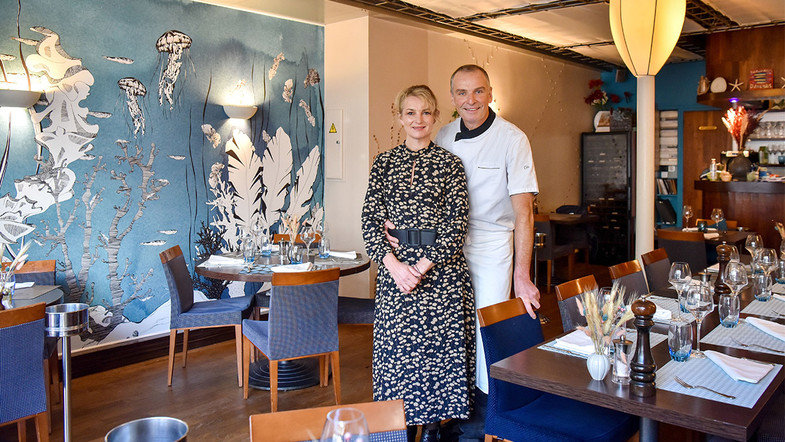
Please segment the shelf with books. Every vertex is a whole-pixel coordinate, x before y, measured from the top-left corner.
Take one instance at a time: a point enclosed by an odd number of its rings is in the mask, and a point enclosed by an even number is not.
[[[657,227],[680,225],[681,221],[682,182],[681,175],[681,149],[680,112],[676,110],[660,110],[657,134],[657,151],[655,159],[657,168],[655,172],[656,212],[657,217],[656,222]]]

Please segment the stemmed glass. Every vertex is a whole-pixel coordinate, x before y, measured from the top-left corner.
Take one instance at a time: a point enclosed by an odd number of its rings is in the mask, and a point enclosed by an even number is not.
[[[748,277],[746,269],[744,265],[737,261],[731,261],[727,263],[722,276],[722,281],[731,289],[733,296],[738,296],[739,292],[748,282]]]
[[[749,234],[745,241],[745,249],[748,251],[752,258],[755,258],[755,254],[758,249],[762,248],[763,244],[761,236],[758,234]]]
[[[365,417],[360,410],[353,408],[339,408],[328,412],[321,436],[320,442],[341,442],[348,441],[367,442],[369,439],[369,431]]]
[[[729,245],[730,249],[729,257],[729,261],[738,262],[740,262],[740,254],[738,248],[734,245]]]
[[[307,247],[306,256],[309,256],[310,252],[310,245],[314,242],[316,235],[316,230],[312,225],[308,225],[304,230],[302,234],[302,238],[305,243]]]
[[[686,308],[692,313],[696,320],[697,340],[697,347],[696,351],[692,353],[690,357],[701,359],[707,357],[700,349],[701,323],[704,317],[708,315],[714,308],[714,301],[712,292],[708,285],[701,284],[696,286],[692,286],[688,291],[686,298]]]
[[[679,302],[680,310],[686,313],[685,301],[683,297],[684,290],[688,288],[690,284],[692,275],[691,276],[691,271],[688,263],[684,262],[672,262],[669,272],[668,279],[669,282],[677,292]]]
[[[689,219],[693,217],[694,213],[692,206],[686,203],[683,207],[683,215],[685,219],[685,223],[684,228],[689,227]]]
[[[261,254],[261,237],[265,229],[263,224],[261,218],[251,225],[251,233],[253,234],[255,245]]]
[[[756,260],[755,262],[760,269],[762,270],[768,280],[770,274],[778,268],[778,263],[777,254],[775,250],[770,248],[762,248],[757,251]]]
[[[720,228],[720,222],[725,219],[725,217],[722,209],[718,208],[714,208],[711,213],[711,219],[713,220],[718,232],[722,232]]]

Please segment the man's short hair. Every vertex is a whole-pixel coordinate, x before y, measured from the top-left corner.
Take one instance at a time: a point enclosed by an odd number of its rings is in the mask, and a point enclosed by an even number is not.
[[[454,71],[450,78],[450,91],[453,92],[453,80],[456,74],[460,72],[478,72],[482,73],[485,77],[490,87],[490,79],[488,74],[486,70],[478,65],[472,64],[467,64],[459,67]]]

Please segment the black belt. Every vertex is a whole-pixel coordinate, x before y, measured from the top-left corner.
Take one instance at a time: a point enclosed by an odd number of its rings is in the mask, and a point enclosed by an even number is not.
[[[426,246],[435,244],[437,236],[435,229],[388,229],[389,233],[393,236],[398,239],[400,244],[405,244],[417,246],[420,245]]]

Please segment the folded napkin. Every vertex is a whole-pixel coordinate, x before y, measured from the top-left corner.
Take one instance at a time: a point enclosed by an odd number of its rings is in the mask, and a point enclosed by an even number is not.
[[[595,352],[595,347],[590,337],[581,330],[574,330],[574,331],[560,338],[557,338],[552,345],[554,347],[585,355],[589,355]]]
[[[685,227],[687,228],[683,228],[682,231],[689,232],[694,232],[699,231],[698,227]]]
[[[330,251],[330,257],[335,257],[349,259],[356,259],[358,254],[354,251],[341,252],[339,251]]]
[[[657,322],[669,322],[672,318],[672,312],[668,309],[658,306],[657,306],[655,312],[653,316],[653,320]]]
[[[716,263],[706,268],[706,270],[707,272],[716,273],[719,271],[719,263]]]
[[[707,350],[703,352],[709,359],[717,365],[729,376],[736,381],[742,381],[752,383],[758,383],[764,377],[774,368],[774,364],[762,363],[742,358],[738,358],[724,354],[711,350]]]
[[[750,316],[746,318],[747,322],[764,332],[781,340],[785,341],[785,325],[780,324],[770,321],[755,317]]]
[[[210,267],[233,266],[240,266],[244,264],[244,260],[241,258],[230,257],[221,255],[211,255],[208,259],[199,266],[204,267]]]
[[[274,272],[304,272],[309,271],[313,269],[313,263],[307,262],[308,263],[285,265],[275,266],[270,269]]]
[[[704,237],[706,240],[715,239],[719,237],[719,233],[704,233]]]
[[[785,296],[781,296],[775,295],[777,294],[784,295],[785,295],[785,284],[779,283],[777,283],[772,286],[772,293],[776,293],[774,296],[778,299],[785,301]]]
[[[15,283],[15,288],[18,289],[28,288],[32,287],[35,283],[34,281],[29,281],[31,282],[19,282]]]
[[[779,294],[773,294],[773,297],[778,300],[785,301],[785,295]]]

